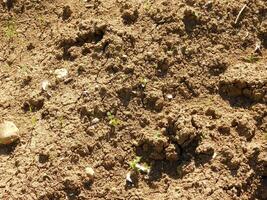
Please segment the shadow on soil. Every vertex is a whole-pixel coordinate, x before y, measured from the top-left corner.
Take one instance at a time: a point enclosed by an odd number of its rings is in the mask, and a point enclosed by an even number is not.
[[[0,145],[0,156],[3,155],[9,155],[14,152],[14,151],[19,143],[20,142],[15,142],[15,143],[7,145]]]
[[[154,183],[162,179],[166,175],[170,178],[175,180],[180,179],[188,173],[192,172],[195,168],[211,161],[212,157],[213,156],[204,155],[200,155],[196,153],[196,148],[197,148],[200,141],[196,140],[191,143],[190,146],[185,149],[181,151],[181,157],[178,161],[158,160],[152,160],[147,157],[143,152],[139,150],[135,150],[137,155],[142,155],[141,163],[147,163],[150,167],[150,172],[149,177],[145,175],[146,179],[145,180],[149,186],[149,187],[154,188],[155,184]],[[138,179],[134,184],[130,184],[126,185],[126,189],[133,188],[133,187],[138,188]],[[183,170],[183,168],[188,168],[187,170]],[[194,163],[193,165],[191,164]]]

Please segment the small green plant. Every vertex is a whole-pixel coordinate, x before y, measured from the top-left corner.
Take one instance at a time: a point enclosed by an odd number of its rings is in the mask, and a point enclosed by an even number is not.
[[[146,163],[140,164],[141,158],[142,157],[137,156],[134,160],[129,163],[131,169],[136,172],[141,172],[149,174],[150,172],[151,167]]]
[[[31,119],[31,123],[33,127],[36,125],[38,120],[37,120],[36,116],[32,116]],[[32,113],[34,112],[32,105],[29,105],[29,112]]]
[[[41,26],[44,26],[46,22],[45,18],[42,14],[42,16],[40,16],[37,18]]]
[[[5,28],[4,27],[4,32],[5,36],[9,39],[11,39],[15,37],[17,33],[16,25],[14,21],[10,20],[11,21],[8,21]]]
[[[108,112],[107,115],[109,120],[109,124],[114,127],[119,126],[117,125],[121,124],[121,121],[117,118],[110,112]]]
[[[155,131],[154,137],[158,139],[159,138],[161,137],[161,134],[158,130],[156,133]]]
[[[241,59],[245,62],[250,63],[256,63],[259,59],[260,58],[256,56],[252,54],[247,57],[244,57]]]
[[[134,160],[129,163],[131,169],[137,171],[139,171],[139,168],[137,167],[137,163],[138,165],[141,160],[141,157],[137,156]]]
[[[205,140],[207,137],[207,135],[203,132],[200,133],[200,138],[201,140]]]
[[[31,123],[33,127],[34,126],[37,124],[37,119],[34,115],[31,119]]]
[[[141,78],[140,80],[140,84],[142,88],[145,88],[148,82],[149,81],[145,78]]]
[[[32,113],[33,113],[33,109],[31,105],[29,103],[29,112]]]
[[[148,11],[151,7],[151,3],[150,0],[145,0],[143,6],[144,10]]]
[[[65,119],[64,121],[64,116],[60,116],[59,119],[60,125],[62,128],[64,123]]]

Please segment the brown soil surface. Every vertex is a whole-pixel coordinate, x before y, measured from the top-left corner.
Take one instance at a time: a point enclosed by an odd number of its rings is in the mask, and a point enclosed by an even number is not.
[[[106,199],[149,200],[153,199],[168,200],[257,200],[267,200],[267,20],[267,4],[266,0],[75,0],[0,0],[0,120],[14,121],[20,131],[20,139],[12,144],[0,146],[0,200],[91,200]],[[147,174],[130,169],[130,163],[138,157],[142,157],[139,164],[149,166],[151,171]],[[67,76],[59,78],[55,75],[55,70],[63,68],[69,72]],[[126,181],[126,174],[131,171],[133,183]],[[50,84],[43,90],[41,85],[46,79]],[[86,173],[89,166],[94,170],[94,176]],[[240,11],[245,4],[246,6],[239,16]]]

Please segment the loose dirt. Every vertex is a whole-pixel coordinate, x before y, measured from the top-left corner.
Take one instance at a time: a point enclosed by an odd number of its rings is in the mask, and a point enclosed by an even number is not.
[[[45,0],[8,0],[0,4],[0,121],[13,121],[20,130],[20,139],[12,144],[0,146],[0,199],[7,200],[79,200],[108,199],[149,200],[153,199],[176,200],[198,199],[217,200],[267,200],[267,41],[267,2],[263,0],[126,0]],[[130,164],[140,156],[139,164],[149,168],[149,174],[135,171],[132,183],[126,180],[127,173],[131,171]],[[240,13],[245,4],[245,9]]]

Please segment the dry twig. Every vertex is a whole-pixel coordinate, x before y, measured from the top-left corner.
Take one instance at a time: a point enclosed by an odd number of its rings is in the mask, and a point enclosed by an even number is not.
[[[247,6],[246,3],[241,9],[237,16],[236,21],[235,19],[235,24],[238,24],[242,15],[244,11]]]

